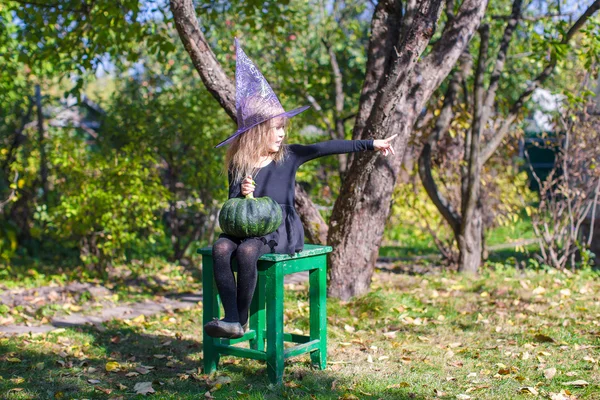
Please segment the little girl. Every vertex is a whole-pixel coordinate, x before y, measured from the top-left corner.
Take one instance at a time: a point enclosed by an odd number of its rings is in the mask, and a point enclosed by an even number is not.
[[[306,106],[287,112],[281,106],[277,98],[262,75],[241,49],[236,38],[236,104],[238,120],[238,131],[215,147],[230,143],[225,160],[228,171],[229,185],[229,198],[242,197],[252,192],[255,198],[267,196],[281,205],[283,218],[282,223],[276,231],[261,237],[238,238],[222,233],[212,247],[214,276],[225,313],[224,319],[209,322],[204,327],[207,334],[213,337],[240,338],[247,329],[249,308],[257,281],[257,260],[265,253],[293,254],[302,251],[304,243],[304,229],[294,206],[296,170],[305,162],[327,155],[372,150],[381,151],[384,156],[395,153],[390,143],[396,134],[384,140],[331,140],[310,145],[284,144],[285,130],[289,118],[307,109]],[[232,270],[231,263],[233,257],[237,257],[238,268],[237,283]]]

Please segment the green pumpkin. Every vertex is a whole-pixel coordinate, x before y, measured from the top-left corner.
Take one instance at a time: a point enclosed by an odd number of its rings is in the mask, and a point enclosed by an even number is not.
[[[219,223],[223,232],[229,235],[240,238],[251,237],[259,237],[270,233],[276,230],[282,222],[282,210],[279,204],[269,197],[253,198],[252,192],[244,198],[232,198],[226,201],[222,207],[219,216]]]

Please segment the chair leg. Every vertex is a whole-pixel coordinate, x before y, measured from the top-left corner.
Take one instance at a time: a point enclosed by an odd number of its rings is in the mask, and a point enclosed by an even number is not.
[[[266,272],[266,293],[270,293],[267,297],[267,349],[266,353],[267,361],[267,369],[270,381],[275,384],[282,383],[284,367],[284,362],[283,307],[283,275],[281,266],[276,263],[269,268]]]
[[[250,341],[250,348],[260,351],[265,351],[265,339],[264,335],[265,323],[265,274],[258,271],[257,284],[251,306],[250,323],[250,329],[255,331],[256,337]]]
[[[219,318],[219,303],[218,294],[214,278],[212,257],[204,255],[203,258],[202,280],[203,286],[203,325],[209,322],[214,318]],[[203,352],[204,374],[210,374],[216,371],[219,360],[219,354],[215,346],[215,339],[207,335],[202,328],[203,336]]]
[[[311,270],[309,274],[309,288],[310,302],[310,339],[313,340],[319,339],[319,349],[310,353],[312,363],[322,370],[326,368],[327,348],[326,290],[326,267],[325,255],[322,255],[323,260],[314,260],[318,264],[318,268]]]

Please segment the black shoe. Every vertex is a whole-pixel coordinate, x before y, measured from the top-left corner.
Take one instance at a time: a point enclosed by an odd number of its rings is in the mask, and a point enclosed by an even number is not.
[[[244,331],[242,327],[239,322],[228,322],[221,320],[214,319],[216,320],[211,321],[204,325],[205,332],[211,337],[220,338],[228,338],[233,339],[240,338],[244,335]]]

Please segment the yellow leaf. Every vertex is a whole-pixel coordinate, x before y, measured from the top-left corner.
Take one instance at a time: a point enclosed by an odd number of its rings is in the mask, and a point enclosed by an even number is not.
[[[140,315],[132,319],[131,320],[132,323],[141,323],[145,322],[145,315],[143,314]]]
[[[8,358],[7,361],[15,363],[20,363],[21,361],[21,359],[14,357],[10,357],[12,358]]]
[[[387,388],[387,389],[400,388],[405,388],[410,386],[410,384],[406,382],[401,382],[397,384],[388,385]]]
[[[120,370],[121,366],[118,362],[114,361],[111,361],[106,363],[105,368],[107,372],[118,371]]]

